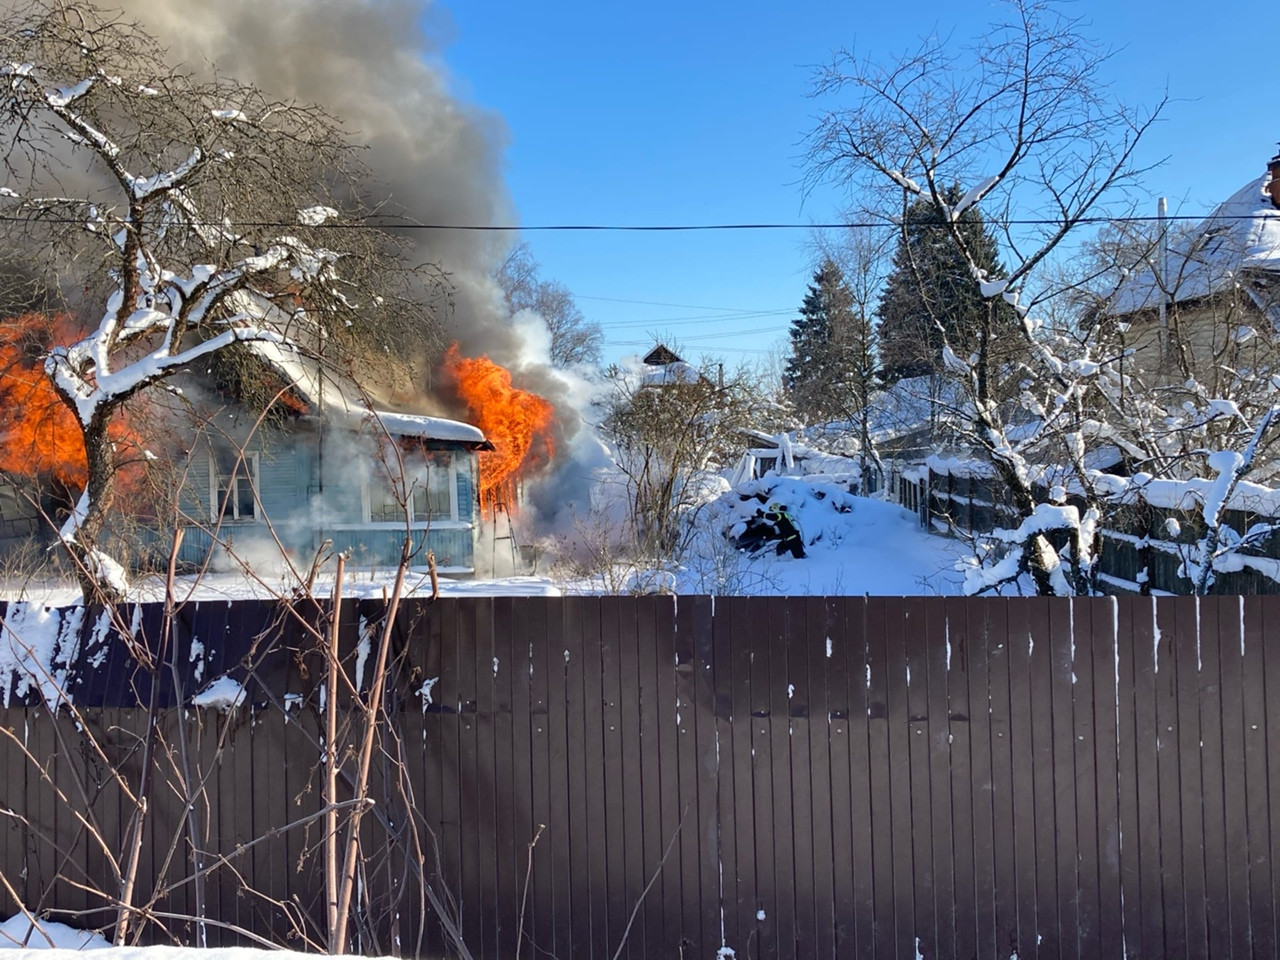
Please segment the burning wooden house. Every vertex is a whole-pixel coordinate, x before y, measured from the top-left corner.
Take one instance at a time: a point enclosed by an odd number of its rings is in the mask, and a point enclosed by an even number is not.
[[[374,400],[350,378],[325,370],[319,362],[273,344],[255,343],[256,369],[267,370],[269,403],[244,402],[242,387],[218,391],[207,371],[188,373],[180,391],[184,415],[165,415],[136,429],[127,415],[114,442],[130,445],[111,551],[133,565],[153,565],[167,556],[175,526],[184,529],[179,558],[186,569],[214,565],[274,572],[286,558],[304,571],[323,548],[349,552],[353,565],[396,565],[407,532],[415,564],[424,564],[430,550],[441,574],[474,574],[481,522],[506,525],[520,497],[521,478],[551,457],[552,406],[544,399],[512,386],[510,372],[485,357],[463,358],[455,347],[448,353],[438,379],[440,402],[474,422],[393,410]],[[73,422],[37,367],[15,354],[0,410],[0,472],[15,481],[0,486],[0,553],[54,544],[56,528],[84,485],[84,455]]]
[[[194,522],[184,538],[180,559],[191,565],[210,559],[253,566],[283,554],[305,567],[322,547],[348,552],[354,565],[389,566],[398,563],[406,533],[411,537],[412,563],[423,564],[430,550],[441,573],[474,574],[482,471],[478,454],[495,449],[478,427],[457,420],[377,409],[349,380],[322,371],[318,365],[269,345],[259,345],[259,352],[289,380],[289,415],[249,429],[244,411],[230,409],[210,420],[188,452],[181,498],[184,513],[207,523]]]

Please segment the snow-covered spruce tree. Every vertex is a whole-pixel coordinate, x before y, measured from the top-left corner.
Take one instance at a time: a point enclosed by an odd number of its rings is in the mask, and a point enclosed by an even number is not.
[[[791,353],[787,360],[784,375],[784,388],[797,414],[807,422],[837,419],[851,406],[847,391],[850,361],[850,350],[856,321],[853,298],[839,266],[829,256],[818,267],[805,295],[797,318],[792,321],[789,333]]]
[[[986,224],[978,207],[972,205],[958,216],[954,228],[964,237],[967,253],[953,243],[940,213],[928,198],[913,197],[899,223],[896,250],[875,311],[883,375],[887,381],[943,373],[942,352],[944,343],[961,355],[972,353],[986,320],[988,304],[973,279],[973,270],[968,258],[992,280],[1004,277],[996,238]],[[998,304],[995,317],[1003,347],[1017,353],[1017,315],[1007,304]],[[954,184],[941,192],[945,204],[955,207],[963,195]]]
[[[260,90],[220,78],[207,82],[171,69],[158,43],[138,25],[86,3],[39,0],[12,8],[0,24],[0,126],[4,142],[5,182],[1,191],[8,243],[61,283],[60,295],[79,320],[83,338],[51,349],[44,368],[84,434],[88,481],[61,534],[88,600],[118,598],[126,585],[124,572],[105,547],[106,524],[114,506],[117,458],[110,432],[123,407],[139,394],[235,345],[263,341],[322,351],[326,357],[351,356],[420,336],[432,323],[406,296],[440,289],[437,272],[402,270],[389,237],[365,226],[360,193],[364,170],[336,122],[319,107],[273,100]]]
[[[1054,330],[1042,326],[1026,292],[1038,266],[1086,219],[1103,213],[1105,200],[1142,173],[1134,161],[1134,150],[1160,109],[1140,114],[1110,99],[1102,74],[1107,58],[1054,3],[1013,0],[1010,19],[983,32],[968,49],[955,50],[935,34],[915,52],[885,64],[842,51],[817,79],[816,96],[845,99],[823,115],[811,136],[810,177],[835,182],[860,193],[863,206],[881,210],[886,218],[903,225],[914,201],[932,206],[947,241],[959,252],[986,303],[964,344],[942,329],[941,360],[962,387],[953,421],[967,442],[986,457],[1007,489],[1019,522],[1000,549],[989,551],[970,579],[971,590],[991,589],[1029,572],[1038,593],[1069,593],[1089,589],[1097,518],[1096,497],[1084,489],[1085,507],[1038,503],[1036,463],[1059,463],[1080,481],[1086,477],[1085,450],[1096,429],[1088,397],[1100,371],[1110,363],[1078,329]],[[994,279],[962,225],[964,212],[981,204],[989,222],[1001,223],[1009,261],[1007,276]],[[1027,355],[1019,371],[1003,368],[1000,342],[1002,301],[1015,309]],[[1018,383],[1017,403],[1003,403],[1001,383]],[[955,201],[950,186],[968,187]]]
[[[864,491],[868,486],[867,479],[875,474],[884,480],[884,469],[875,448],[872,434],[873,396],[882,386],[879,339],[873,321],[873,307],[883,279],[886,256],[888,231],[861,228],[816,235],[813,244],[824,262],[828,260],[835,262],[843,274],[844,287],[851,299],[850,323],[840,339],[843,378],[841,393],[843,404],[838,416],[848,424],[857,442]]]

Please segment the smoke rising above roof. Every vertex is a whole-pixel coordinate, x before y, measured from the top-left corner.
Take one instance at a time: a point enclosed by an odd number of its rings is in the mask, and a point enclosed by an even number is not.
[[[169,50],[169,61],[185,71],[213,72],[261,87],[270,96],[317,103],[342,120],[352,142],[369,146],[364,159],[377,183],[371,201],[384,200],[413,222],[484,225],[515,220],[512,205],[500,175],[500,157],[508,134],[499,116],[457,99],[439,62],[440,43],[427,25],[448,23],[436,5],[415,0],[223,0],[122,0],[126,15],[133,16]],[[438,263],[448,274],[453,288],[453,312],[443,319],[447,336],[458,342],[464,355],[486,354],[515,373],[518,384],[543,396],[553,403],[566,461],[555,466],[558,501],[586,500],[587,469],[573,463],[585,437],[573,443],[580,421],[570,382],[550,367],[537,336],[526,336],[527,326],[514,323],[492,275],[514,239],[509,235],[477,231],[417,230],[408,232],[418,262]],[[424,384],[423,410],[457,414],[431,404],[431,384]],[[598,445],[586,443],[587,459],[597,460]]]

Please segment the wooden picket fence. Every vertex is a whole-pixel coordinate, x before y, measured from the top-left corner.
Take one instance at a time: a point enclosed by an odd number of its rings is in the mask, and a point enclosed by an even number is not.
[[[367,952],[448,955],[451,946],[412,866],[442,896],[475,958],[663,958],[893,958],[1276,957],[1280,942],[1280,600],[1267,597],[1057,599],[569,597],[411,601],[400,614],[390,692],[396,736],[377,763],[403,762],[411,792],[375,769],[375,796],[391,822],[417,812],[434,832],[439,850],[399,847],[390,829],[365,833],[363,889],[369,905],[394,904],[355,946]],[[315,826],[287,831],[236,857],[240,845],[319,808],[319,703],[309,645],[269,603],[203,603],[183,610],[174,639],[184,692],[226,671],[244,682],[251,701],[232,714],[189,709],[191,764],[205,784],[205,853],[232,856],[237,866],[209,874],[210,915],[277,940],[323,929]],[[109,845],[119,843],[126,809],[85,744],[90,733],[134,772],[151,680],[110,636],[77,649],[63,680],[83,713],[50,712],[31,687],[0,710],[0,807],[12,811],[0,833],[0,872],[28,906],[92,926],[109,924],[108,903],[75,883],[109,870],[81,828],[85,811],[53,795],[76,777],[96,787],[92,809]],[[181,803],[158,792],[138,887],[181,877],[187,854]],[[146,938],[193,940],[189,883],[154,904]],[[360,621],[376,621],[381,605],[364,602],[344,614],[344,650],[354,649]],[[159,621],[154,607],[124,617],[148,643]],[[179,710],[167,706],[160,716],[172,740]],[[218,927],[209,942],[246,942]],[[76,628],[88,639],[96,625],[90,615]],[[0,893],[0,915],[16,907]]]

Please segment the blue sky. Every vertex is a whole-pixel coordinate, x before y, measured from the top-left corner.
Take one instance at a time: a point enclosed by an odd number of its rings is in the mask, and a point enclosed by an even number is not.
[[[820,107],[808,95],[814,69],[842,45],[888,60],[934,30],[967,39],[1004,14],[1002,4],[964,0],[899,5],[795,0],[791,3],[652,0],[642,5],[560,0],[547,4],[447,0],[434,13],[430,31],[444,39],[443,62],[458,97],[500,117],[508,131],[503,168],[516,223],[658,224],[825,221],[837,218],[842,199],[832,191],[802,195],[801,143]],[[1172,100],[1141,154],[1145,163],[1168,160],[1145,179],[1151,213],[1162,194],[1175,212],[1200,215],[1261,172],[1280,139],[1273,52],[1264,40],[1279,15],[1270,4],[1232,0],[1213,3],[1079,0],[1067,9],[1088,22],[1084,32],[1116,51],[1106,73],[1118,95],[1132,104],[1154,104],[1167,89]],[[780,345],[813,269],[807,231],[664,233],[526,233],[545,276],[567,283],[587,315],[604,325],[607,359],[643,350],[654,334],[675,337],[691,357],[715,353],[730,362],[760,360],[772,345]]]

